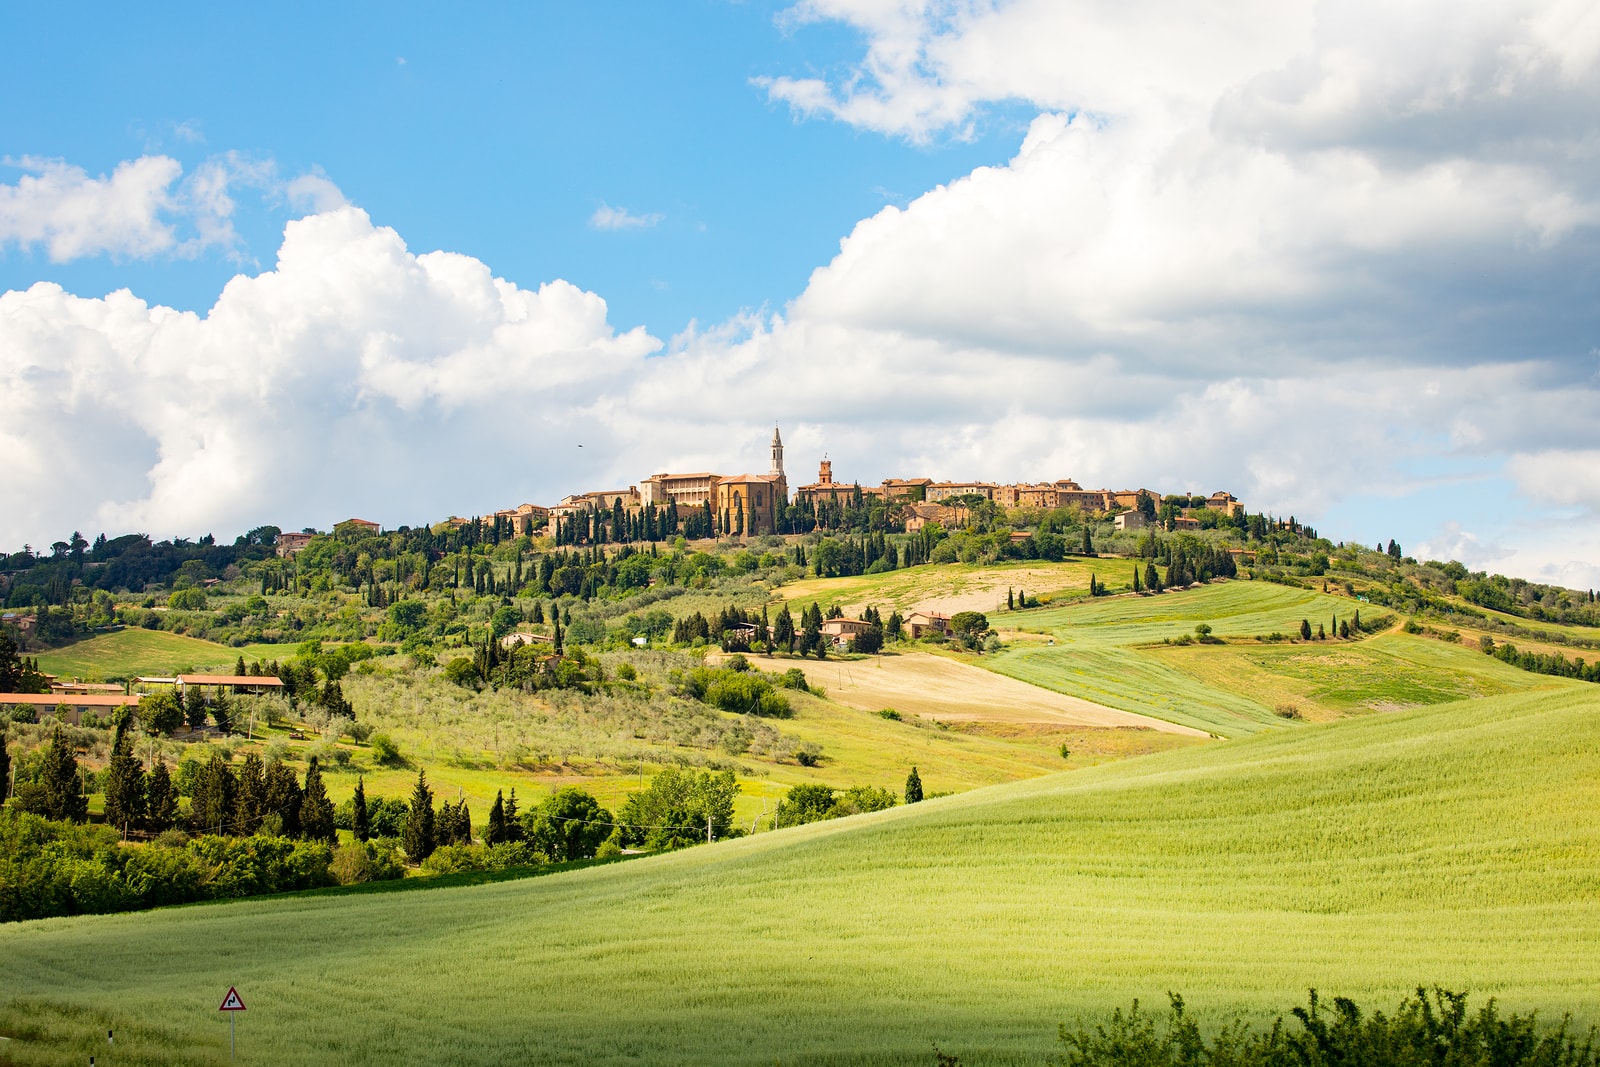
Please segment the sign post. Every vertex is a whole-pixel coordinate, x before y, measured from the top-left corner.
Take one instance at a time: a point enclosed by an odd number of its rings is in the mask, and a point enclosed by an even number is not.
[[[235,1013],[247,1010],[235,988],[231,986],[218,1011],[228,1012],[230,1023],[230,1059],[234,1058],[235,1052]]]

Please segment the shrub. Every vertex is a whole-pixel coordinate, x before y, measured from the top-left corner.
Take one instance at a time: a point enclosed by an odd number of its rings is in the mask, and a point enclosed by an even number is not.
[[[619,665],[616,670],[616,676],[618,680],[631,682],[637,679],[637,669],[631,664],[626,662]]]
[[[886,708],[878,711],[877,714],[882,718],[895,721],[901,721],[902,717],[900,713],[895,709],[891,708]]]
[[[353,842],[340,846],[334,851],[330,867],[331,874],[340,885],[397,879],[404,876],[404,865],[395,849],[383,848],[373,841],[363,842]]]
[[[456,685],[466,688],[475,688],[479,680],[478,670],[472,659],[465,657],[456,657],[447,664],[444,669],[445,676]]]
[[[403,762],[400,747],[387,733],[375,733],[369,738],[370,749],[375,760],[381,764],[397,764]]]

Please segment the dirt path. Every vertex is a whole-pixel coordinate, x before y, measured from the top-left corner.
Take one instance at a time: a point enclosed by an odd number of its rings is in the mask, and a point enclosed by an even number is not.
[[[809,682],[822,686],[830,699],[868,711],[892,708],[904,714],[948,721],[1031,723],[1109,728],[1126,727],[1205,737],[1205,732],[1147,716],[1118,710],[1041,688],[943,657],[916,652],[852,661],[806,661],[801,664]]]

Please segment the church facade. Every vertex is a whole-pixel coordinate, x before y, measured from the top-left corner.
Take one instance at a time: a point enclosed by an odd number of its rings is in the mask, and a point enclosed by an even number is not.
[[[736,534],[759,535],[777,532],[782,509],[788,505],[788,487],[783,465],[783,446],[779,430],[775,428],[771,446],[771,466],[766,474],[750,473],[719,477],[716,481],[714,511],[723,530]]]

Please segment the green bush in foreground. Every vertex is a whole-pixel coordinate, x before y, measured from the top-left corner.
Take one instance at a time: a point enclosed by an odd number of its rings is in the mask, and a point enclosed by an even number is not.
[[[1182,996],[1170,993],[1171,1009],[1164,1029],[1134,1001],[1127,1014],[1116,1008],[1108,1022],[1089,1028],[1059,1027],[1059,1041],[1064,1051],[1054,1062],[1059,1067],[1348,1067],[1590,1067],[1600,1062],[1593,1028],[1580,1039],[1569,1031],[1569,1020],[1541,1033],[1535,1015],[1500,1017],[1494,1000],[1469,1015],[1466,994],[1418,988],[1416,997],[1403,1000],[1392,1017],[1377,1010],[1366,1016],[1351,999],[1335,998],[1332,1013],[1325,1012],[1315,990],[1310,991],[1307,1006],[1291,1009],[1300,1027],[1288,1026],[1281,1016],[1265,1032],[1239,1020],[1221,1028],[1208,1041],[1193,1018],[1186,1014]]]

